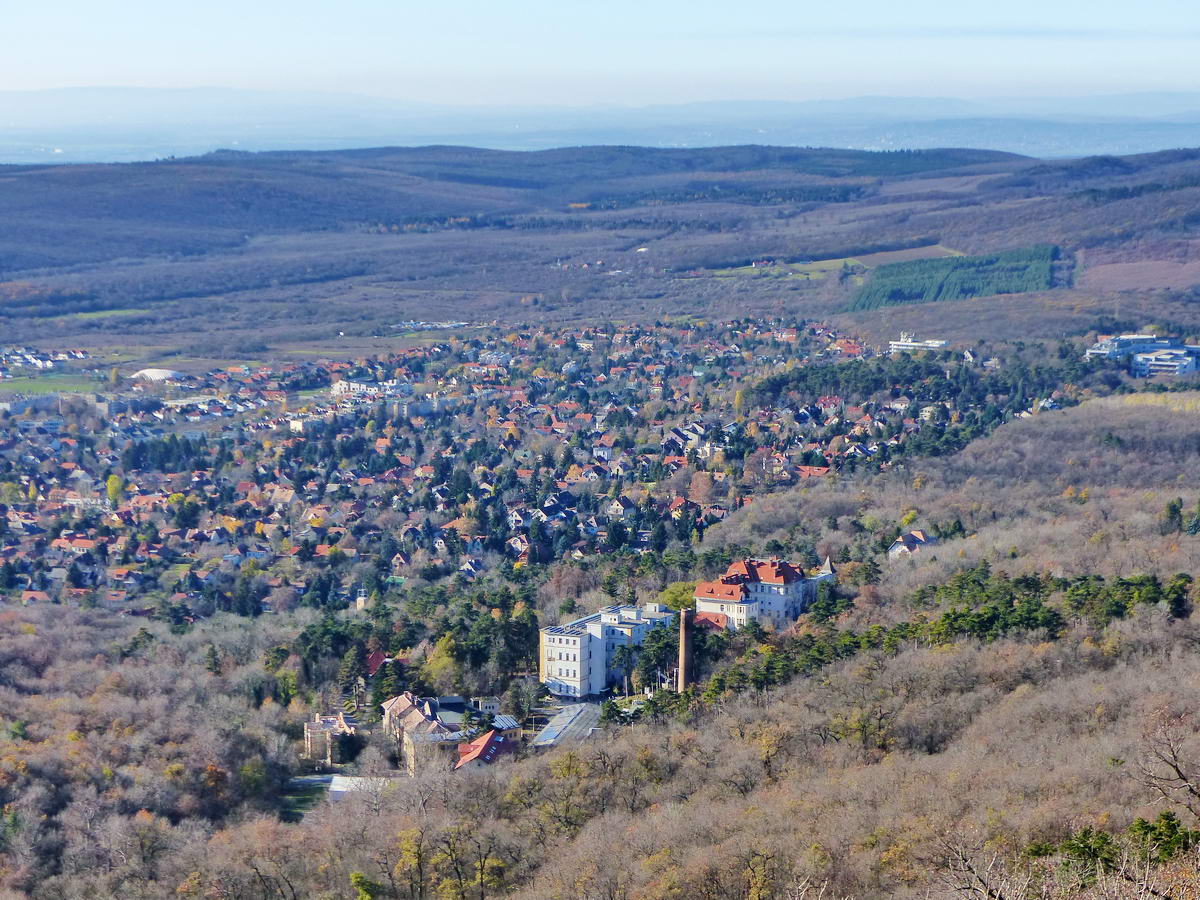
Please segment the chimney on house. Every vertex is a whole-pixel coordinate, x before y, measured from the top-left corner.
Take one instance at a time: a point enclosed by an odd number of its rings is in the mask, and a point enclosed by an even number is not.
[[[691,632],[693,611],[690,607],[680,611],[680,626],[677,689],[681,693],[685,690],[691,679]]]

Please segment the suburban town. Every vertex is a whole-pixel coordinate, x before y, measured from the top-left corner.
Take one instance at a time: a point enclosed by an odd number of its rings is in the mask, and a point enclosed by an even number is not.
[[[356,790],[354,777],[336,774],[372,733],[388,736],[396,775],[485,766],[518,752],[586,738],[602,721],[634,718],[660,690],[686,691],[740,630],[785,632],[821,597],[832,602],[840,564],[868,581],[879,567],[962,535],[953,523],[896,532],[877,557],[844,547],[837,561],[809,546],[774,547],[770,558],[706,549],[705,533],[760,497],[807,480],[896,466],[909,456],[936,455],[1007,417],[1027,417],[1076,402],[1066,379],[1034,385],[1024,361],[1003,345],[949,349],[948,341],[904,335],[880,348],[819,323],[748,320],[740,322],[499,332],[456,322],[415,330],[433,335],[382,357],[236,366],[191,374],[166,368],[89,370],[94,390],[9,394],[0,404],[0,587],[8,603],[90,606],[185,629],[221,610],[252,618],[311,608],[323,616],[271,662],[336,666],[328,682],[305,676],[314,689],[301,754],[313,770],[336,773],[330,791]],[[1147,334],[1103,338],[1070,364],[1129,366],[1133,374],[1161,374],[1168,353],[1194,366],[1197,349]],[[3,350],[9,369],[88,365],[86,353],[46,353],[25,347]],[[1019,377],[1031,392],[998,409],[950,368],[980,381]],[[638,594],[620,573],[677,572],[682,590],[661,574],[660,596]],[[578,605],[585,588],[608,598],[598,609]],[[301,687],[294,676],[274,691],[288,701]]]

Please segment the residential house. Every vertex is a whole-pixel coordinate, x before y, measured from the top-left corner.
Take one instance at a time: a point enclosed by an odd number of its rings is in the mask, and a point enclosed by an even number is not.
[[[936,544],[938,540],[922,530],[913,530],[896,538],[888,548],[887,555],[889,559],[895,559],[919,552],[922,548]]]
[[[513,752],[517,745],[517,741],[507,737],[501,732],[493,729],[469,742],[458,745],[459,758],[454,767],[454,771],[469,771],[482,769],[494,762],[502,756]]]
[[[412,778],[431,765],[436,765],[437,754],[448,747],[453,747],[466,736],[462,729],[460,716],[457,729],[446,722],[439,715],[439,702],[435,699],[421,699],[407,691],[382,703],[384,732],[396,742],[399,751],[400,767]]]

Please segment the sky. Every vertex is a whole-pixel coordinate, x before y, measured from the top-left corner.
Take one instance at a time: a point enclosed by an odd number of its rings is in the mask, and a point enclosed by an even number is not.
[[[457,3],[399,0],[218,0],[187,4],[158,0],[6,0],[3,20],[9,39],[0,60],[0,91],[72,87],[220,87],[357,93],[419,102],[462,105],[643,105],[724,100],[800,100],[872,95],[981,97],[1054,96],[1200,89],[1200,23],[1193,0],[958,0],[860,0],[836,3],[793,0],[610,0],[592,4],[574,0],[461,0]]]

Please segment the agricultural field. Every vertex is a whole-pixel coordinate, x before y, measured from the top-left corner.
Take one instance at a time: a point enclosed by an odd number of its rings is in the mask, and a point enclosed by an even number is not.
[[[848,282],[860,286],[863,282],[863,272],[877,267],[901,262],[962,256],[961,252],[936,244],[889,251],[868,252],[853,256],[803,261],[769,261],[752,263],[748,265],[713,270],[709,273],[716,277],[770,277],[797,278],[805,280],[822,280],[830,277],[841,278],[843,271]]]
[[[75,313],[61,317],[65,319],[71,318],[82,321],[117,318],[154,312],[148,306],[141,308],[115,309],[98,310]]]

